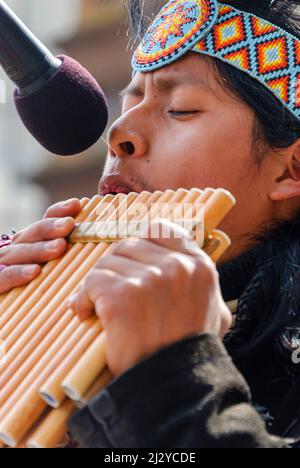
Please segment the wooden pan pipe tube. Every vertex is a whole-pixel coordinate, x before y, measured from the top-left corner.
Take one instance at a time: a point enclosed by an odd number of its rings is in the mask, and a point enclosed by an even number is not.
[[[29,411],[30,415],[31,413],[32,418],[37,418],[40,413],[43,409],[43,406],[38,402],[34,402],[32,399],[37,396],[37,389],[32,392],[27,394],[27,398],[31,397],[31,401],[30,406],[26,402],[26,397],[25,400],[25,410],[20,412],[24,418],[23,419],[27,417]],[[11,443],[16,444],[20,438],[20,434],[24,435],[23,434],[28,428],[29,421],[27,419],[24,424],[20,430],[20,426],[15,427],[16,432],[20,431],[18,437],[14,438],[13,434],[4,440]],[[187,191],[178,191],[174,197],[181,198],[186,195]],[[16,402],[10,398],[10,401],[2,408],[4,414],[7,413],[7,405],[8,403],[13,404]],[[97,248],[100,252],[102,254],[108,246],[97,246]],[[30,408],[35,408],[35,405],[40,410],[36,412],[33,411],[30,413]],[[141,196],[136,198],[145,199],[146,194],[141,194]],[[95,260],[101,256],[102,255],[98,255]],[[88,266],[91,268],[94,263]],[[20,404],[22,407],[22,399]],[[25,382],[29,383],[28,382],[28,378]],[[24,381],[22,386],[24,387]],[[87,268],[87,273],[89,270]],[[37,371],[37,376],[39,373]],[[146,196],[149,197],[149,194]],[[36,405],[34,403],[38,403]],[[16,401],[16,394],[15,399]]]
[[[103,370],[106,366],[105,351],[105,333],[102,333],[93,343],[61,384],[61,386],[67,396],[74,401],[79,402],[83,399],[85,394],[92,383]],[[226,236],[222,236],[218,232],[218,241],[215,249],[212,253],[211,257],[216,262],[220,259],[230,245],[230,239]],[[51,389],[43,388],[43,394],[51,395]]]
[[[20,365],[28,353],[29,350],[25,348],[22,348],[23,344],[22,341],[17,343],[19,348],[18,351],[21,353],[15,355],[10,367],[6,368],[6,370],[2,374],[0,378],[1,388],[3,388],[3,386],[8,380],[8,378],[14,376],[14,380],[16,379],[16,375],[11,371],[17,371]],[[30,350],[35,350],[35,354],[37,354],[35,348],[40,342],[44,345],[43,351],[45,351],[45,341],[42,341],[42,339],[47,332],[51,332],[50,334],[52,338],[56,336],[50,331],[53,330],[48,325],[46,330],[42,327],[40,330],[37,326],[38,331],[33,340],[29,344]],[[62,313],[66,311],[61,309],[61,317],[57,317],[57,313],[51,316],[51,321],[50,325],[55,327],[57,318],[61,318],[62,321],[67,317]],[[69,318],[68,316],[69,322],[73,317],[72,312],[68,312]],[[64,306],[59,307],[67,310],[67,306],[65,303]],[[40,337],[41,331],[45,332]],[[8,353],[8,359],[10,354]],[[21,372],[16,372],[19,374]],[[10,372],[6,371],[10,370]],[[50,298],[51,301],[51,295]],[[41,319],[41,317],[38,318]],[[9,359],[6,360],[9,361]]]
[[[56,284],[57,280],[64,271],[67,262],[73,262],[76,258],[83,247],[80,244],[76,246],[70,246],[68,253],[64,257],[63,261],[57,260],[48,263],[44,268],[40,276],[24,288],[17,288],[7,294],[8,303],[6,306],[6,299],[1,307],[2,313],[0,319],[0,335],[4,340],[9,334],[26,316],[31,310],[34,304],[39,301],[43,294],[48,291],[50,287]],[[77,219],[88,220],[96,220],[95,215],[95,209],[101,199],[96,196],[83,210]]]
[[[112,375],[106,368],[95,381],[81,400],[75,404],[75,403],[67,399],[58,409],[54,409],[50,411],[36,429],[31,432],[24,444],[29,448],[42,448],[44,449],[58,447],[64,441],[67,430],[68,419],[73,415],[77,408],[83,408],[89,401],[103,390],[112,380]]]
[[[2,387],[12,376],[16,371],[20,365],[32,350],[38,346],[43,339],[52,329],[56,324],[58,320],[65,319],[66,315],[65,314],[69,315],[68,322],[72,317],[72,313],[66,310],[67,306],[66,302],[59,306],[59,301],[55,300],[53,306],[53,301],[44,309],[39,309],[40,314],[37,320],[43,325],[35,335],[30,327],[32,338],[26,346],[23,345],[28,341],[27,330],[25,326],[25,333],[15,345],[8,353],[7,358],[7,362],[0,376],[0,383]],[[72,287],[76,288],[84,275],[93,267],[99,257],[107,250],[108,246],[102,245],[97,247],[99,251],[93,256],[92,261],[90,256],[88,257],[87,262],[80,262],[78,266],[78,259],[76,264],[77,268],[76,275],[71,278],[72,283]],[[68,283],[63,285],[63,291],[60,291],[58,300],[62,300],[65,299],[74,291],[69,288]],[[47,292],[47,297],[42,297],[42,304],[46,303],[46,299],[51,300],[51,294]],[[46,314],[49,319],[46,323],[44,318]],[[37,328],[37,321],[32,325]],[[64,289],[68,289],[65,294]],[[64,297],[62,299],[62,292]],[[96,247],[94,244],[92,247]]]
[[[37,349],[27,349],[27,356],[23,355],[24,360],[16,369],[17,379],[13,382],[16,387],[10,387],[11,381],[6,383],[4,392],[0,391],[0,402],[2,396],[3,400],[0,409],[0,428],[3,440],[9,445],[16,446],[45,410],[45,404],[38,396],[38,391],[48,383],[52,383],[54,391],[58,385],[60,396],[58,404],[63,403],[64,399],[61,386],[62,380],[68,377],[68,373],[74,374],[79,356],[83,356],[79,361],[92,358],[94,351],[103,355],[102,365],[92,369],[92,373],[87,377],[86,391],[105,365],[105,357],[104,338],[101,334],[101,327],[96,318],[94,323],[89,325],[90,330],[83,333],[79,339],[74,340],[74,331],[81,330],[83,325],[78,323],[77,319],[72,317],[65,304],[60,316],[61,321],[66,314],[70,314],[69,320],[60,323],[64,327],[56,330],[57,335],[53,333],[47,347],[43,346],[46,338],[42,336]],[[160,200],[182,202],[186,200],[194,204],[199,199],[206,200],[206,218],[212,227],[216,221],[211,221],[210,211],[215,214],[214,205],[211,201],[214,197],[219,207],[223,202],[223,207],[219,209],[220,213],[213,215],[215,220],[221,219],[229,210],[228,205],[233,204],[233,200],[224,192],[209,190],[203,193],[196,190],[189,192],[182,190],[175,192],[170,191],[164,193],[133,195],[133,204],[138,201]],[[73,288],[69,288],[65,298],[78,287],[81,281],[101,256],[108,254],[110,250],[109,246],[101,244],[98,246],[92,245],[93,249],[88,255],[85,264],[84,274],[77,277],[78,281],[72,281]],[[65,343],[64,352],[60,353],[53,366],[53,355],[49,352],[55,353],[56,346],[61,338],[65,339],[60,343]],[[38,361],[39,354],[35,352],[39,347],[39,352],[43,351],[42,359]],[[97,255],[93,256],[94,262],[86,262],[96,251]],[[28,340],[28,345],[35,341],[34,336]],[[222,236],[218,244],[220,249],[223,240]],[[81,397],[85,393],[84,389],[80,389]],[[163,217],[159,211],[158,209],[158,217]],[[43,320],[39,323],[43,329]],[[90,243],[84,248],[92,246]],[[27,330],[23,333],[26,337]],[[59,287],[65,287],[64,283]],[[134,208],[132,214],[134,218]]]
[[[1,317],[0,322],[0,335],[4,340],[13,329],[17,335],[19,329],[15,328],[18,323],[20,327],[23,321],[28,315],[30,313],[29,319],[32,323],[33,320],[38,314],[41,307],[41,300],[47,293],[53,297],[59,290],[60,284],[59,280],[63,274],[67,275],[67,268],[71,269],[70,274],[72,274],[78,258],[82,258],[86,253],[82,254],[83,246],[79,244],[79,245],[71,247],[66,255],[61,259],[48,263],[45,268],[47,268],[49,264],[54,266],[50,274],[47,270],[46,274],[42,273],[43,281],[39,287],[35,287],[30,295],[29,299],[21,304],[21,308],[18,303],[16,306],[14,302],[11,307],[7,310],[5,315],[13,316],[8,325],[2,320],[6,317]],[[114,198],[109,196],[103,200],[99,197],[95,197],[91,203],[92,210],[88,215],[88,220],[96,221],[100,217],[97,217],[97,211],[102,205],[104,210],[107,204]],[[36,286],[35,281],[28,286],[30,290],[32,285]],[[33,308],[38,305],[39,308]]]
[[[100,373],[105,361],[105,348],[103,335],[100,335],[86,353],[68,377],[68,383],[62,384],[66,386],[67,393],[74,401],[73,405],[68,399],[61,405],[59,409],[52,410],[38,428],[32,433],[27,442],[28,448],[50,448],[57,447],[62,440],[67,429],[67,424],[69,419],[75,411],[75,407],[82,408],[87,405],[90,400],[99,393],[111,382],[113,377],[107,369]],[[218,237],[218,244],[213,244],[217,247],[214,255],[217,261],[222,256],[230,244],[228,237],[219,231],[215,231],[212,233]],[[99,375],[84,395],[85,389],[99,370]],[[91,365],[91,359],[97,363],[93,368]],[[96,361],[93,353],[99,357]]]
[[[0,336],[5,340],[8,351],[6,358],[6,362],[0,367],[0,389],[4,384],[14,373],[18,367],[28,356],[42,341],[57,323],[67,312],[67,306],[66,299],[75,291],[85,274],[87,269],[93,267],[97,260],[97,255],[90,256],[96,246],[89,244],[83,250],[83,245],[75,260],[68,258],[68,253],[61,261],[65,267],[64,271],[55,282],[56,288],[54,294],[51,288],[39,297],[30,298],[24,305],[17,315],[25,313],[25,317],[11,334],[7,335],[1,329]],[[107,247],[103,245],[98,247],[102,253]],[[127,202],[131,201],[138,196],[134,195]],[[103,204],[101,201],[98,209],[100,210]],[[69,314],[70,321],[73,314]]]
[[[68,366],[62,363],[62,369],[58,369],[55,376],[51,376],[48,382],[46,382],[41,391],[41,395],[49,405],[54,402],[56,407],[63,399],[62,387],[68,395],[76,400],[80,399],[96,377],[106,365],[104,358],[105,354],[104,341],[101,335],[98,337],[88,351],[86,357],[84,354],[80,361],[63,383],[61,378],[64,369],[66,376],[68,367],[75,364],[70,361]],[[217,206],[221,203],[221,209],[217,219],[214,213],[214,218],[220,221],[224,215],[228,210],[228,206],[233,203],[232,199],[224,192],[216,192],[213,196],[215,197]],[[220,256],[228,246],[229,239],[224,236],[221,243],[219,238],[216,246],[215,244],[215,249],[218,248]],[[192,191],[189,196],[184,199],[195,201],[202,198],[202,193],[196,193]],[[211,198],[208,199],[209,204],[206,216],[210,223],[210,212],[216,212],[213,210],[214,204],[210,202]],[[81,388],[75,388],[73,384],[75,380]],[[90,364],[87,370],[87,362],[93,362],[93,366]],[[95,360],[91,359],[91,356],[97,357]],[[93,353],[93,347],[95,351]]]
[[[61,384],[63,380],[78,360],[78,358],[75,354],[75,347],[74,349],[74,353],[70,354],[61,364],[53,375],[49,379],[42,388],[41,393],[42,398],[50,405],[54,407],[58,407],[62,402],[65,397]],[[199,191],[192,191],[191,193],[187,193],[184,191],[180,191],[172,196],[174,200],[184,197],[184,199],[190,201],[194,199],[198,198],[203,194]],[[159,212],[159,204],[157,204],[157,209]],[[111,250],[108,248],[106,252],[107,253]],[[153,197],[150,197],[150,202]],[[82,349],[81,355],[84,350]]]
[[[50,262],[44,267],[41,275],[33,281],[28,286],[16,288],[8,293],[1,295],[0,327],[4,325],[6,322],[18,309],[37,289],[44,280],[58,264],[58,260]],[[75,220],[76,222],[80,223],[86,221],[96,220],[90,215],[94,208],[100,202],[100,197],[96,196],[91,200],[84,198],[81,202],[82,210]],[[4,319],[4,311],[8,318]],[[76,255],[74,247],[70,246]],[[13,305],[13,307],[9,307]]]

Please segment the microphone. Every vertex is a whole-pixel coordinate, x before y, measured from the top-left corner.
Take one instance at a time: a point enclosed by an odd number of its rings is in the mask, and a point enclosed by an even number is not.
[[[86,69],[73,59],[64,55],[55,57],[25,25],[7,5],[4,1],[0,0],[0,64],[10,79],[16,86],[14,99],[17,110],[26,128],[41,145],[52,153],[64,156],[74,155],[83,152],[97,142],[104,132],[108,122],[108,107],[105,95],[98,83]]]

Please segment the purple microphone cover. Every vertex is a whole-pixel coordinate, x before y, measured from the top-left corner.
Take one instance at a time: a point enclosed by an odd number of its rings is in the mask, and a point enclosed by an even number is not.
[[[21,96],[15,91],[15,104],[18,112],[25,126],[40,144],[50,152],[59,155],[66,156],[81,153],[96,143],[103,133],[107,125],[108,119],[108,108],[105,96],[100,86],[90,73],[77,62],[66,56],[58,56],[63,61],[62,65],[49,81],[39,90],[27,96]]]

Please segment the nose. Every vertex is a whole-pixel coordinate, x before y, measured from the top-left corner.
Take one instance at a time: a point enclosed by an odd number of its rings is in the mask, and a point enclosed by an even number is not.
[[[123,123],[122,118],[116,122],[112,126],[109,131],[108,136],[108,143],[111,156],[122,157],[120,158],[127,157],[143,157],[147,152],[147,144],[144,135],[136,129],[130,129]]]

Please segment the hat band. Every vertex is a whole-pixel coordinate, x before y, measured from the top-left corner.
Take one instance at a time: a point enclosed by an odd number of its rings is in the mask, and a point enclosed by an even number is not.
[[[149,72],[163,67],[172,63],[190,51],[219,59],[235,67],[251,76],[271,91],[296,118],[300,119],[300,40],[281,28],[248,12],[241,11],[231,6],[220,3],[216,0],[171,0],[160,12],[148,30],[142,42],[134,54],[132,64],[134,70],[138,72]]]

